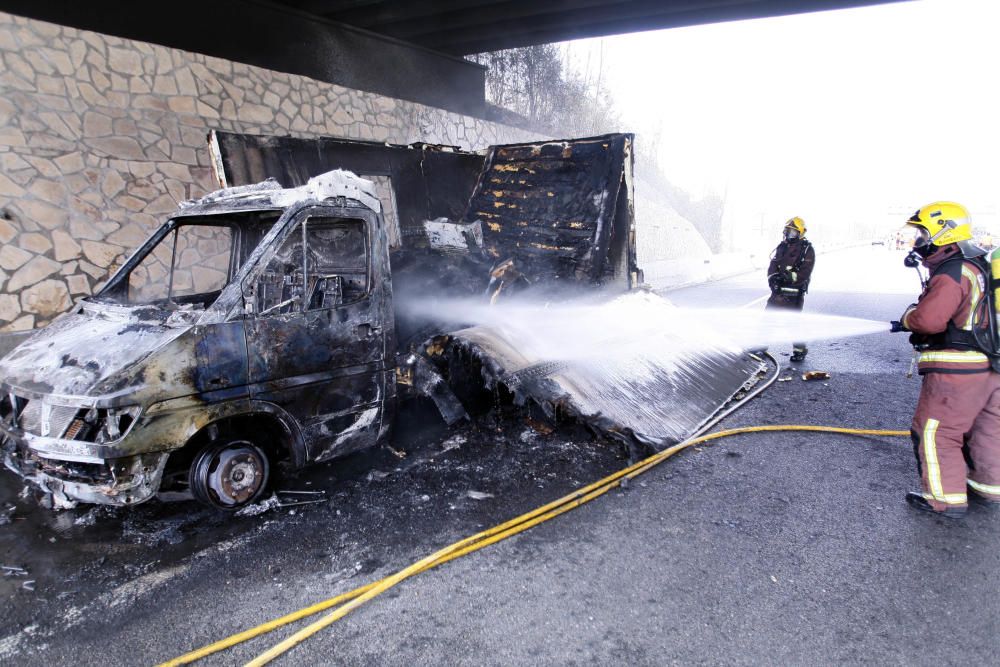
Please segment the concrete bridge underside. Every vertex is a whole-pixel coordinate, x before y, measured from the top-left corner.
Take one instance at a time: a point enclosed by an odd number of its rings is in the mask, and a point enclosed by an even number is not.
[[[558,41],[702,24],[863,6],[900,0],[571,0],[422,0],[214,0],[211,4],[194,0],[174,0],[168,3],[138,3],[127,0],[95,0],[73,4],[60,0],[0,0],[0,11],[100,33],[172,47],[428,105],[482,118],[485,112],[483,68],[463,60],[463,55]]]

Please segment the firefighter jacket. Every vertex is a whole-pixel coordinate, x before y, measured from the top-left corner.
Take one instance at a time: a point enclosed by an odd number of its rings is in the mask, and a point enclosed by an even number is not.
[[[944,247],[922,262],[930,270],[930,277],[917,303],[909,307],[900,319],[903,326],[912,332],[911,341],[919,352],[918,365],[919,373],[948,373],[959,374],[987,372],[991,368],[989,359],[977,343],[974,328],[984,327],[981,309],[989,305],[986,295],[986,277],[984,271],[977,263],[964,258],[955,244]],[[980,331],[981,337],[987,333]]]
[[[803,294],[808,290],[808,286],[815,261],[815,252],[810,242],[806,238],[790,242],[784,240],[774,249],[768,269],[768,280],[772,290],[784,288],[798,289]]]

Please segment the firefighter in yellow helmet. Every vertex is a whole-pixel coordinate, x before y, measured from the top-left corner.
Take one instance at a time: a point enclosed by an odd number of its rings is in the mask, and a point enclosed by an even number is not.
[[[988,283],[989,269],[985,251],[973,244],[968,211],[954,202],[936,202],[920,209],[906,222],[915,232],[914,247],[906,261],[908,267],[921,263],[930,273],[918,303],[909,306],[892,329],[912,332],[910,340],[916,351],[922,387],[910,429],[922,485],[921,492],[910,492],[905,499],[914,508],[953,518],[964,516],[968,505],[967,487],[979,500],[1000,504],[1000,375],[996,358],[997,348],[995,307]]]
[[[772,254],[768,270],[768,282],[771,292],[766,308],[802,310],[804,301],[815,262],[815,252],[810,242],[805,239],[806,228],[803,220],[799,217],[793,217],[784,225],[783,238]],[[794,362],[800,362],[804,360],[808,351],[805,342],[795,342],[790,360]]]

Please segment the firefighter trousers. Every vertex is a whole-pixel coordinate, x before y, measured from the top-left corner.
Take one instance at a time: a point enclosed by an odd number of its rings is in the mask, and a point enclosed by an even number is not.
[[[802,311],[804,306],[804,294],[800,290],[797,295],[784,294],[779,290],[772,290],[772,294],[766,302],[765,309],[772,309]],[[793,342],[793,353],[803,356],[809,351],[805,342]]]
[[[967,506],[966,488],[989,500],[1000,501],[1000,374],[989,371],[969,374],[955,374],[932,372],[925,374],[911,430],[924,496],[936,511]]]

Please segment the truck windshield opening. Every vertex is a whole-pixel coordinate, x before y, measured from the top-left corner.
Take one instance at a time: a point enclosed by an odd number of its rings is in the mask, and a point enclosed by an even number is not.
[[[174,221],[170,230],[154,245],[147,248],[130,270],[117,274],[98,296],[123,305],[152,305],[169,309],[179,307],[200,309],[209,307],[235,277],[246,260],[280,216],[280,211],[253,211],[219,215],[183,218]]]

